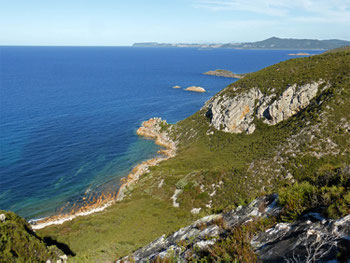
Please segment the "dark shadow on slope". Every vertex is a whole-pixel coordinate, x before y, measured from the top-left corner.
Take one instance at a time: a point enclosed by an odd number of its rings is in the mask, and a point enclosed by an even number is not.
[[[68,256],[75,256],[76,254],[71,250],[67,244],[62,243],[55,240],[50,237],[44,237],[43,239],[45,243],[49,246],[54,245],[62,251]]]

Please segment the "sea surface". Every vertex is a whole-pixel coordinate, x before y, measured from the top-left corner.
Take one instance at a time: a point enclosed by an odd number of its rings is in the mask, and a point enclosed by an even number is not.
[[[221,49],[201,50],[189,48],[78,47],[9,47],[1,46],[0,51],[0,209],[11,210],[28,219],[40,218],[57,213],[58,209],[89,193],[99,192],[106,188],[117,191],[120,184],[120,178],[126,176],[136,164],[154,156],[159,148],[152,141],[140,138],[135,133],[142,121],[158,116],[173,124],[194,113],[213,95],[236,79],[206,76],[201,73],[215,69],[226,69],[238,73],[252,72],[281,61],[292,58],[287,54],[301,52],[293,50],[243,50]],[[185,88],[194,85],[203,87],[209,92],[203,93],[188,92],[182,89],[171,89],[175,84]],[[319,51],[305,51],[311,53],[320,53]]]

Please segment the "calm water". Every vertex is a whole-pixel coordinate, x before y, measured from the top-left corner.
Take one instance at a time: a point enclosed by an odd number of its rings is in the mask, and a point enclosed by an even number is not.
[[[29,219],[51,215],[70,200],[73,200],[87,192],[99,191],[106,187],[117,190],[120,178],[127,175],[134,165],[155,155],[158,148],[151,141],[138,138],[135,132],[142,121],[158,115],[172,124],[192,114],[200,108],[206,100],[235,80],[202,75],[206,71],[219,68],[231,70],[237,73],[251,72],[283,60],[290,59],[288,55],[291,51],[217,50],[111,47],[0,47],[0,176],[0,209],[12,210]],[[171,89],[175,84],[184,87],[195,85],[201,86],[207,89],[208,93],[193,93],[182,90]]]

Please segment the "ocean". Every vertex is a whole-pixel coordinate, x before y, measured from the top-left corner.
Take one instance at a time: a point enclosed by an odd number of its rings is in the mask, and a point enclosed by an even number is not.
[[[287,54],[301,52],[293,50],[252,50],[172,48],[98,47],[11,47],[1,46],[0,51],[0,209],[11,210],[28,219],[40,218],[56,214],[59,209],[89,193],[98,193],[107,189],[115,193],[120,185],[120,178],[125,177],[135,165],[156,155],[159,148],[152,141],[137,137],[136,131],[142,122],[152,117],[161,117],[170,123],[174,123],[195,113],[209,98],[236,79],[202,75],[208,70],[225,69],[238,73],[252,72],[284,60],[293,58]],[[172,89],[176,84],[184,88],[192,85],[204,87],[207,93],[188,92],[182,89]],[[304,51],[315,54],[321,51]]]

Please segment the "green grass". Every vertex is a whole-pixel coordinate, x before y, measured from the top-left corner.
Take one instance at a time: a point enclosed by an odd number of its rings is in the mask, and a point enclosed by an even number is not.
[[[135,194],[132,199],[126,200],[103,211],[87,217],[80,217],[72,221],[64,223],[63,225],[48,227],[37,232],[41,237],[49,236],[58,241],[67,244],[76,255],[70,258],[70,262],[86,262],[97,261],[110,262],[115,260],[130,253],[137,248],[143,246],[164,234],[168,234],[189,223],[193,220],[192,216],[188,213],[180,209],[173,208],[168,203],[154,199],[146,195],[139,194]]]

